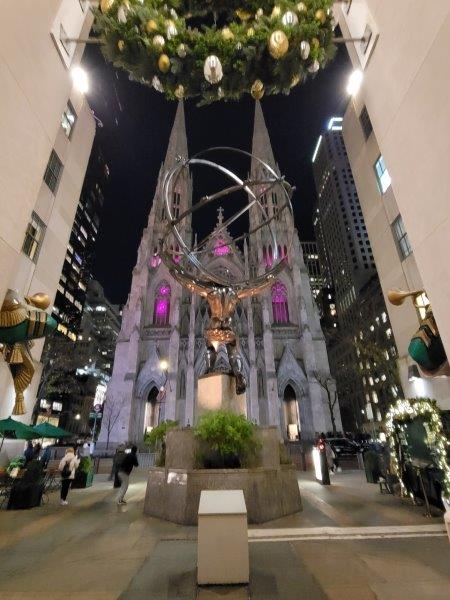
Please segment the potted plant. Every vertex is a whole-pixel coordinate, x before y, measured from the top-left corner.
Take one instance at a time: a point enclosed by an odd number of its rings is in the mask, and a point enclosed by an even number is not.
[[[168,420],[161,423],[144,436],[144,443],[149,446],[150,450],[157,453],[156,466],[161,467],[165,467],[166,447],[166,434],[168,430],[177,427],[180,422],[172,420]]]
[[[31,460],[28,464],[21,478],[15,480],[11,489],[8,505],[7,509],[26,509],[40,506],[44,487],[43,464],[38,460]]]
[[[242,415],[239,415],[223,410],[203,414],[195,430],[195,434],[203,443],[204,451],[201,458],[204,468],[241,468],[247,464],[258,448],[258,442],[256,438],[256,426]]]
[[[76,471],[74,480],[72,484],[72,488],[84,488],[92,486],[94,474],[93,469],[93,462],[91,457],[83,457],[80,459],[80,463]]]

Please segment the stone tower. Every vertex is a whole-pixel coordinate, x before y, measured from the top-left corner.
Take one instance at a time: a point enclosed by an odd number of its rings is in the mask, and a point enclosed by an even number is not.
[[[206,255],[208,269],[241,279],[245,274],[261,272],[271,265],[277,253],[285,258],[287,265],[272,288],[257,297],[245,299],[236,309],[235,321],[247,382],[247,417],[263,425],[277,425],[285,438],[311,440],[318,432],[332,428],[326,394],[314,375],[320,373],[322,379],[329,376],[328,357],[316,307],[312,298],[307,270],[296,230],[291,247],[285,213],[278,217],[283,196],[274,186],[262,199],[267,211],[274,216],[278,247],[272,248],[270,236],[258,230],[240,252],[226,230],[212,238]],[[165,160],[161,168],[147,227],[143,233],[133,274],[131,290],[123,314],[122,327],[117,343],[113,374],[108,389],[99,443],[103,447],[109,438],[110,448],[127,441],[141,441],[146,431],[165,419],[175,419],[184,425],[193,423],[197,380],[205,371],[205,347],[202,331],[208,320],[208,309],[206,301],[189,293],[173,280],[158,255],[158,242],[164,231],[166,222],[161,194],[162,180],[178,156],[188,156],[183,104],[179,103]],[[278,172],[261,106],[256,102],[252,152]],[[172,199],[174,213],[185,211],[192,201],[192,181],[180,178]],[[228,368],[226,354],[219,349],[216,367]],[[190,221],[186,221],[183,234],[189,243],[193,238]],[[252,161],[251,176],[262,176],[259,163]],[[249,219],[252,226],[258,222],[259,214],[252,208]],[[335,408],[337,428],[341,427],[339,408]],[[216,227],[222,224],[223,214],[219,208]],[[161,370],[161,361],[168,361],[168,370]],[[177,248],[174,244],[174,261],[178,260]]]

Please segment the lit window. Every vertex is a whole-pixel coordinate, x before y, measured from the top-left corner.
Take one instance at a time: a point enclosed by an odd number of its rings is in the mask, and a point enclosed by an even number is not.
[[[403,260],[409,256],[412,252],[407,233],[406,232],[403,221],[401,216],[399,215],[392,224],[392,229],[400,257]]]
[[[25,238],[23,245],[22,250],[32,261],[36,263],[38,258],[45,232],[45,225],[35,212],[32,212],[31,220],[27,227]]]
[[[272,299],[273,319],[274,323],[289,323],[289,316],[287,296],[287,292],[286,288],[282,283],[277,281],[272,287]]]
[[[214,255],[217,256],[221,256],[226,255],[230,253],[230,246],[226,244],[224,240],[222,238],[218,238],[215,243],[214,248]]]
[[[67,137],[70,139],[76,120],[76,114],[74,108],[69,100],[66,108],[62,115],[61,120],[61,125],[65,132]]]
[[[155,298],[153,320],[153,325],[163,326],[169,324],[171,288],[166,282],[162,282],[158,288],[157,293]]]
[[[48,186],[51,191],[55,194],[59,183],[62,171],[63,166],[61,161],[58,156],[54,150],[52,150],[46,169],[44,176],[44,180]]]
[[[423,293],[417,296],[416,295],[414,302],[417,309],[419,313],[421,320],[425,320],[427,310],[430,304],[429,300],[425,293]]]
[[[383,323],[386,323],[387,321],[387,316],[386,312],[383,312],[381,316]]]
[[[384,194],[391,184],[391,178],[386,167],[383,156],[381,154],[376,162],[374,166],[376,176],[379,189],[381,194]]]

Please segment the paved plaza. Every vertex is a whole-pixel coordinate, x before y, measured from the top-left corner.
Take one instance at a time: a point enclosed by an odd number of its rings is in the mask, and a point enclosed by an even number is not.
[[[36,510],[0,512],[0,599],[66,599],[109,600],[162,599],[238,600],[246,598],[270,600],[318,599],[447,600],[450,596],[450,549],[441,517],[426,519],[422,509],[388,495],[381,495],[377,486],[367,484],[361,471],[338,474],[329,489],[316,484],[309,473],[301,474],[300,479],[304,510],[298,515],[250,528],[250,556],[251,582],[249,588],[196,588],[196,528],[179,526],[144,516],[142,511],[145,488],[145,473],[139,470],[133,477],[126,506],[118,508],[114,500],[115,494],[105,476],[98,475],[93,488],[71,491],[69,507],[60,507],[57,494],[51,494],[48,503]]]

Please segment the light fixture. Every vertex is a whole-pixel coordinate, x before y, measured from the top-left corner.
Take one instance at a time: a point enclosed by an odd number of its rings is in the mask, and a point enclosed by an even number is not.
[[[81,66],[77,66],[71,69],[71,75],[74,86],[76,90],[83,94],[87,93],[89,90],[89,81],[88,76],[85,70]]]
[[[81,415],[78,413],[77,413],[74,418],[76,419],[74,420],[79,420],[81,419]]]
[[[353,71],[349,78],[346,90],[349,95],[354,96],[359,92],[363,79],[363,74],[361,70],[358,69]]]
[[[163,359],[162,359],[159,364],[161,370],[164,371],[168,370],[169,365],[167,360]]]
[[[408,381],[412,382],[416,380],[421,378],[420,373],[418,368],[416,364],[408,366]]]

